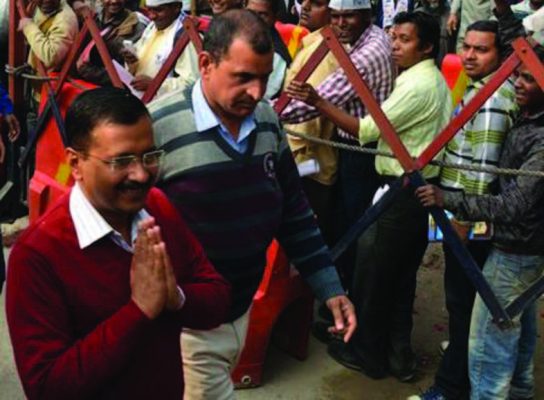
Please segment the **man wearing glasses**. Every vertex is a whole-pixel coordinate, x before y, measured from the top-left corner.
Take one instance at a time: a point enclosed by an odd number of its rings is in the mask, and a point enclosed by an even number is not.
[[[154,146],[151,122],[145,106],[133,96],[120,89],[103,88],[86,92],[77,98],[67,112],[65,125],[70,141],[65,154],[76,182],[74,188],[23,233],[10,256],[6,298],[7,318],[17,366],[27,398],[77,399],[82,398],[141,398],[180,399],[183,392],[182,368],[179,353],[179,333],[182,327],[209,329],[219,325],[227,315],[230,300],[229,285],[212,267],[201,247],[175,209],[158,189],[152,189],[163,154]]]

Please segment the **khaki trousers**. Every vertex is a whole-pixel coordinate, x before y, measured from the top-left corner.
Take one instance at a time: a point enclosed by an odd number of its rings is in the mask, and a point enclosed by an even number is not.
[[[213,330],[196,330],[184,328],[181,337],[181,341],[184,381],[185,385],[184,392],[184,400],[234,400],[234,387],[230,376],[232,370],[236,365],[243,349],[247,333],[249,316],[248,311],[235,321],[223,324]]]

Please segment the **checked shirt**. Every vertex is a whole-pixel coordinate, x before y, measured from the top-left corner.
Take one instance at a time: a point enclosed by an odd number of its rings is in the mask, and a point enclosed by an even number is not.
[[[349,51],[349,56],[369,87],[375,98],[380,104],[388,97],[392,89],[395,76],[394,68],[391,56],[391,45],[387,34],[377,26],[371,25],[362,34]],[[366,116],[365,108],[343,70],[339,69],[321,83],[316,89],[320,96],[350,114],[360,118]],[[320,116],[319,112],[313,107],[302,102],[293,100],[281,114],[281,120],[286,123],[301,123]],[[346,139],[357,141],[354,137],[339,129],[339,135]]]
[[[497,166],[505,137],[512,127],[518,112],[518,108],[516,104],[513,84],[511,80],[507,80],[485,103],[474,116],[457,134],[448,144],[445,153],[445,161],[459,165],[486,166]],[[487,194],[489,184],[497,177],[493,174],[473,171],[466,171],[453,168],[443,168],[442,173],[441,183],[444,188],[464,191],[468,194]],[[490,76],[478,81],[472,82],[467,89],[466,93],[461,102],[458,110],[462,109],[489,80]]]

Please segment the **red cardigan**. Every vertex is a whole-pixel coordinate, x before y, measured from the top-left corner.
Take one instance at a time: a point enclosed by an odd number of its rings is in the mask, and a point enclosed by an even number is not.
[[[129,274],[132,256],[107,237],[82,250],[79,246],[74,226],[69,211],[69,195],[65,195],[53,208],[26,230],[12,250],[9,262],[6,296],[7,319],[18,371],[28,399],[83,399],[87,398],[128,399],[182,399],[183,381],[179,340],[181,327],[208,329],[219,325],[227,316],[230,303],[230,290],[228,284],[212,267],[200,245],[162,192],[154,188],[148,196],[146,210],[156,218],[174,266],[178,282],[186,296],[186,302],[179,312],[165,312],[155,320],[150,321],[130,298]]]

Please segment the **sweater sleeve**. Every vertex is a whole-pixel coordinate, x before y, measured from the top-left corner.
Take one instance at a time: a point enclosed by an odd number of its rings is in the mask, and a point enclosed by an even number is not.
[[[296,165],[288,148],[284,135],[282,134],[277,162],[276,175],[284,196],[282,219],[277,238],[289,258],[306,281],[312,288],[315,295],[320,301],[324,301],[332,297],[345,294],[332,261],[329,250],[325,244],[311,208],[302,189]]]
[[[20,243],[12,251],[9,262],[9,269],[6,296],[6,314],[17,367],[26,395],[30,399],[68,399],[85,398],[94,393],[125,368],[133,353],[141,343],[151,323],[132,300],[81,338],[74,331],[70,315],[73,311],[64,299],[61,285],[47,260],[30,247]]]
[[[510,8],[507,12],[501,15],[494,9],[494,14],[498,21],[499,27],[499,38],[502,45],[501,48],[501,56],[504,60],[513,52],[512,43],[517,38],[526,36],[526,31],[521,20],[515,16]]]
[[[517,176],[497,195],[468,195],[463,192],[444,192],[445,208],[452,210],[463,220],[470,221],[482,220],[506,224],[519,222],[531,209],[538,206],[544,195],[544,178],[525,176]],[[529,154],[520,169],[539,171],[544,170],[544,149],[539,151]]]

